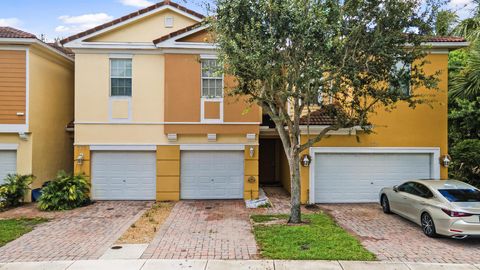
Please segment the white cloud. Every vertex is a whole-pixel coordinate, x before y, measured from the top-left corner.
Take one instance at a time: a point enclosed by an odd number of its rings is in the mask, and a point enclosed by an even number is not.
[[[19,27],[22,23],[20,19],[16,18],[0,18],[0,26],[6,26],[15,27]]]
[[[448,7],[452,10],[456,12],[459,17],[459,19],[464,19],[469,17],[473,15],[473,13],[475,6],[473,0],[451,0],[448,5]]]
[[[63,15],[58,18],[63,24],[56,27],[55,30],[56,32],[69,33],[75,33],[83,31],[97,26],[112,20],[113,17],[105,13],[97,13],[93,14],[87,14],[76,16]]]
[[[141,8],[142,8],[153,5],[154,3],[150,1],[146,0],[120,0],[120,1],[123,5],[136,7]]]

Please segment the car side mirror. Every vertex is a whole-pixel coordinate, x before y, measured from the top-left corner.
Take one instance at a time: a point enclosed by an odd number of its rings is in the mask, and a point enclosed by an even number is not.
[[[398,192],[398,186],[394,186],[393,189],[394,192]]]

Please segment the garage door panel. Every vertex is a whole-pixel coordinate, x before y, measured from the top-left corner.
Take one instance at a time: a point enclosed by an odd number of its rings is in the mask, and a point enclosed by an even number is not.
[[[16,172],[16,151],[10,151],[0,150],[0,184],[3,184],[4,180],[5,177],[9,174],[15,174]]]
[[[156,190],[156,157],[155,152],[137,152],[99,151],[92,154],[92,198],[99,200],[155,200]]]
[[[386,186],[393,186],[409,179],[430,178],[431,170],[431,156],[427,154],[338,154],[318,153],[315,159],[315,201],[320,203],[325,202],[376,202],[378,199],[378,193],[380,189]]]
[[[181,156],[181,199],[238,199],[243,198],[243,184],[244,160],[243,152],[239,151],[182,151]]]

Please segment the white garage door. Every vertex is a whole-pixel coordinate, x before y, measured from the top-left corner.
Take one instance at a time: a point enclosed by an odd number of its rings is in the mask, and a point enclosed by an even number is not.
[[[314,170],[315,178],[314,188],[315,192],[315,202],[320,203],[378,202],[378,194],[381,188],[401,184],[404,180],[415,179],[427,179],[431,178],[431,154],[369,154],[365,153],[359,154],[332,154],[322,153],[315,156],[315,166]]]
[[[0,150],[0,184],[2,184],[7,174],[12,174],[16,173],[16,151],[8,151]]]
[[[98,200],[154,200],[156,196],[156,157],[155,152],[145,152],[99,151],[92,154],[92,198]]]
[[[244,153],[241,151],[181,151],[181,199],[239,199],[243,198],[244,164]]]

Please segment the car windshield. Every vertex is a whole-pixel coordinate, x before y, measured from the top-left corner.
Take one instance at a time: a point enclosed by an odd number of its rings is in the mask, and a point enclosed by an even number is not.
[[[480,191],[475,189],[440,189],[438,190],[448,201],[453,202],[479,202],[480,200]]]

